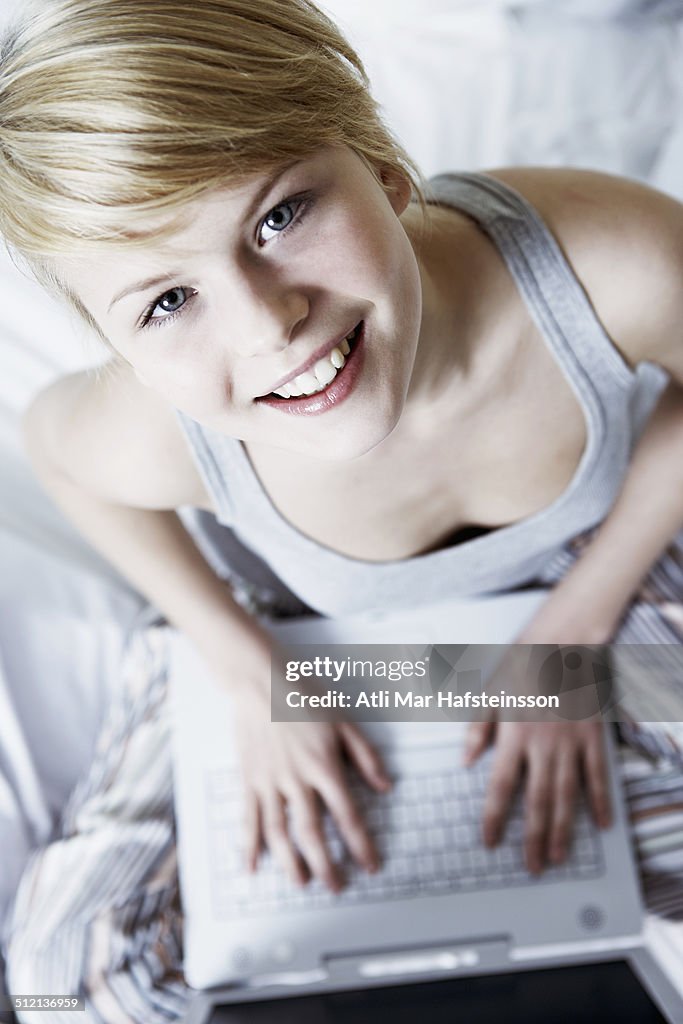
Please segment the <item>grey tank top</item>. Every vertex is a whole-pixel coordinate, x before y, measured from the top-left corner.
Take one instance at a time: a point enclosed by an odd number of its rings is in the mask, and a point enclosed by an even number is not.
[[[531,582],[572,537],[602,521],[612,506],[627,468],[632,447],[667,377],[656,367],[644,363],[634,373],[611,342],[550,231],[530,204],[512,189],[484,174],[444,174],[431,180],[429,201],[452,206],[472,218],[497,246],[536,325],[578,399],[586,421],[587,440],[580,462],[567,488],[552,504],[523,520],[422,555],[388,562],[372,562],[345,556],[305,536],[280,514],[265,491],[241,442],[206,429],[180,412],[178,416],[193,456],[217,511],[218,529],[204,513],[192,526],[200,546],[211,548],[219,572],[222,546],[226,570],[237,560],[237,568],[248,575],[251,555],[257,584],[277,578],[309,608],[328,616],[414,606],[460,596],[473,596],[513,589]]]

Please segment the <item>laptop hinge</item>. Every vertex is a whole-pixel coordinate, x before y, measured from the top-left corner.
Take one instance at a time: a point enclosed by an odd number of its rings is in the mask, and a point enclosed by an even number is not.
[[[433,946],[394,948],[381,952],[376,950],[323,958],[331,979],[341,982],[390,980],[409,977],[424,978],[474,973],[501,967],[509,962],[509,938],[501,936],[488,939],[477,939],[469,942],[445,943]]]

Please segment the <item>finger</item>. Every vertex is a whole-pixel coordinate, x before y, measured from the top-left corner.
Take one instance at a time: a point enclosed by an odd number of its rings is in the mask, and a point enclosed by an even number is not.
[[[255,872],[262,843],[261,821],[258,801],[255,793],[251,791],[245,794],[244,813],[245,857],[248,872]]]
[[[529,871],[537,875],[544,867],[546,841],[550,822],[552,790],[555,772],[554,755],[551,747],[531,750],[528,760],[528,774],[525,801],[525,856]]]
[[[519,744],[506,744],[505,747],[499,747],[492,768],[487,788],[483,812],[483,836],[486,846],[493,846],[497,844],[502,834],[510,805],[518,785],[523,762],[523,753]]]
[[[292,814],[292,822],[297,844],[312,875],[333,891],[338,892],[343,885],[339,870],[331,855],[326,841],[319,802],[314,791],[302,788],[293,793],[290,799],[290,807]]]
[[[571,840],[577,800],[579,777],[578,755],[575,747],[568,745],[559,748],[557,752],[554,787],[554,797],[551,818],[548,848],[548,855],[551,863],[560,864],[566,857]]]
[[[372,873],[378,869],[380,862],[377,850],[364,821],[350,793],[345,779],[341,771],[326,773],[320,780],[317,788],[336,824],[342,838],[354,860]]]
[[[338,732],[344,747],[350,759],[363,779],[373,788],[381,792],[387,791],[391,787],[392,782],[383,764],[382,759],[378,751],[357,726],[351,723],[341,723],[338,728]]]
[[[495,722],[491,720],[469,723],[465,739],[463,762],[465,766],[469,766],[475,762],[483,753],[486,750],[493,738],[495,726]]]
[[[589,738],[584,747],[584,774],[589,804],[594,820],[599,827],[606,828],[611,824],[611,811],[603,732],[601,725],[596,725],[591,731]]]
[[[298,885],[303,885],[308,879],[308,873],[302,860],[301,856],[295,847],[289,833],[284,799],[280,793],[274,792],[269,794],[262,802],[261,809],[264,836],[267,845],[275,858],[292,881]]]

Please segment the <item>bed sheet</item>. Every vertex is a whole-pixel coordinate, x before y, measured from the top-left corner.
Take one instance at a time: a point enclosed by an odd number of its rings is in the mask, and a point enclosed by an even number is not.
[[[583,166],[655,181],[678,196],[683,194],[682,165],[673,166],[668,152],[683,130],[680,96],[683,47],[680,34],[682,0],[498,0],[426,0],[419,6],[412,0],[399,0],[392,4],[379,0],[323,0],[322,6],[340,23],[364,59],[377,97],[389,121],[426,174],[516,164]]]
[[[127,589],[104,583],[101,577],[54,553],[39,549],[27,540],[0,533],[0,729],[0,936],[3,928],[4,912],[30,848],[47,841],[74,783],[88,768],[110,693],[117,681],[123,643],[140,610],[141,601]]]

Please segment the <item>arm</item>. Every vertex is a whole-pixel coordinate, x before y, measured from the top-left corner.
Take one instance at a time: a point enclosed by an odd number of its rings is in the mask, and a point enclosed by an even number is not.
[[[644,576],[683,526],[683,288],[683,206],[674,199],[635,182],[589,171],[517,169],[493,172],[526,196],[548,223],[587,294],[609,337],[631,367],[647,359],[667,370],[672,380],[659,402],[636,449],[617,502],[571,572],[561,582],[519,642],[600,643],[609,641]]]
[[[683,388],[672,383],[665,390],[635,451],[632,463],[614,507],[574,567],[558,585],[520,641],[599,644],[606,643],[614,636],[623,615],[645,576],[683,526]]]
[[[601,644],[612,638],[641,581],[683,525],[683,302],[680,285],[683,274],[683,205],[637,183],[588,172],[522,169],[493,173],[528,197],[551,227],[613,342],[632,367],[645,360],[657,363],[669,372],[672,381],[660,400],[638,444],[616,504],[576,564],[555,589],[519,639],[518,643]],[[540,870],[545,857],[561,862],[568,848],[581,767],[595,821],[606,826],[610,820],[601,724],[588,722],[528,723],[476,723],[470,728],[468,762],[474,762],[495,734],[497,748],[484,813],[484,836],[489,843],[497,842],[520,771],[527,769],[526,822],[526,855],[531,870]]]
[[[377,754],[354,724],[270,723],[271,643],[266,633],[233,599],[227,586],[215,576],[173,510],[182,504],[211,508],[171,410],[123,367],[99,374],[79,374],[60,381],[38,397],[25,417],[26,447],[39,479],[63,511],[102,554],[175,625],[189,635],[213,671],[214,677],[236,698],[237,734],[246,786],[247,858],[253,870],[261,843],[265,840],[295,882],[303,883],[311,872],[335,889],[340,881],[325,841],[316,791],[322,795],[355,859],[370,869],[377,864],[376,852],[348,791],[339,755],[346,752],[368,784],[383,790],[387,783]],[[300,853],[291,840],[284,809],[289,802],[299,837]]]
[[[212,572],[173,509],[181,504],[210,505],[180,435],[174,445],[168,440],[170,421],[164,422],[162,409],[145,398],[137,404],[120,372],[111,378],[79,374],[60,380],[36,399],[24,420],[25,445],[33,468],[45,489],[79,530],[131,583],[194,641],[215,670],[221,669],[229,652],[245,659],[235,688],[263,686],[262,659],[270,654],[266,636],[233,600],[227,587]],[[125,418],[111,413],[117,405],[125,411]],[[140,445],[141,435],[148,444]]]

